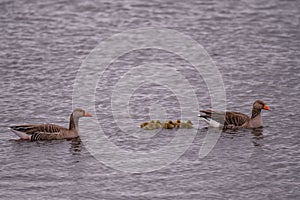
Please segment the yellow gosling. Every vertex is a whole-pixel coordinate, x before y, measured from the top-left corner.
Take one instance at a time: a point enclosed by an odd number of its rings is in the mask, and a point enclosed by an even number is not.
[[[167,129],[173,129],[174,127],[174,123],[170,120],[167,122],[163,123],[162,128]]]
[[[154,125],[156,129],[163,127],[162,126],[161,122],[158,120],[156,120]]]
[[[174,124],[174,128],[180,128],[180,126],[181,122],[178,118]]]
[[[146,130],[151,130],[156,129],[156,127],[154,123],[150,123],[143,128]]]
[[[142,122],[144,123],[140,124],[140,128],[142,128],[148,125],[150,123],[148,122]]]
[[[191,120],[187,120],[187,122],[185,123],[181,123],[180,128],[185,128],[190,129],[188,128],[193,128],[193,122],[192,124]]]
[[[152,120],[149,122],[145,122],[140,125],[140,127],[146,130],[150,130],[157,129],[161,128],[162,126],[161,122],[158,120]]]

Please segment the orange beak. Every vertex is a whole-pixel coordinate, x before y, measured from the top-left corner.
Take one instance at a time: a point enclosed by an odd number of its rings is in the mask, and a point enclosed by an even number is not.
[[[85,112],[84,116],[87,117],[92,117],[92,115],[90,113],[86,112]]]
[[[265,104],[263,108],[265,110],[272,110]]]

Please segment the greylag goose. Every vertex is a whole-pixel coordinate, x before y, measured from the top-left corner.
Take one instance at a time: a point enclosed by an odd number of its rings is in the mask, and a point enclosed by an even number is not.
[[[262,119],[261,112],[262,109],[266,110],[270,110],[270,109],[264,102],[260,100],[256,100],[253,104],[252,113],[251,117],[248,116],[242,113],[236,112],[221,112],[210,110],[201,110],[200,112],[204,113],[206,115],[200,115],[199,117],[209,124],[209,126],[216,127],[221,127],[225,129],[229,129],[248,128],[255,128],[262,127],[263,125]]]
[[[84,117],[91,117],[92,115],[82,109],[75,109],[72,113],[70,117],[70,121],[68,129],[64,127],[52,124],[48,124],[26,125],[21,125],[13,126],[9,127],[9,129],[23,139],[32,141],[45,140],[53,140],[64,139],[75,138],[79,136],[79,118]]]

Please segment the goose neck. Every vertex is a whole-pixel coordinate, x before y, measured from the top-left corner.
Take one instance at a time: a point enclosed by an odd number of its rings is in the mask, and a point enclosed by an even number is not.
[[[252,111],[252,116],[251,117],[252,119],[256,117],[261,114],[261,109],[259,109],[253,108]]]
[[[70,117],[70,121],[69,128],[70,130],[74,129],[78,130],[79,118],[78,117],[74,117],[73,114],[73,112]]]

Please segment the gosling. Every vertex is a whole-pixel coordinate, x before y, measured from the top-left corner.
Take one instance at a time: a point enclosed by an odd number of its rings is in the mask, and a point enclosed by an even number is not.
[[[149,124],[149,122],[142,122],[144,123],[140,124],[140,128],[143,128]]]
[[[178,118],[174,124],[174,128],[180,128],[181,122]]]
[[[149,121],[151,122],[145,122],[140,125],[140,127],[146,130],[151,130],[161,128],[162,125],[160,121],[158,120],[154,121],[154,120]]]
[[[187,120],[187,121],[185,124],[184,122],[180,124],[180,128],[187,128],[188,129],[193,128],[193,122],[192,124],[191,120]]]
[[[169,121],[162,124],[162,128],[167,129],[173,129],[175,124],[170,120]]]

